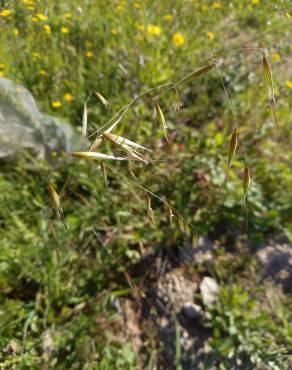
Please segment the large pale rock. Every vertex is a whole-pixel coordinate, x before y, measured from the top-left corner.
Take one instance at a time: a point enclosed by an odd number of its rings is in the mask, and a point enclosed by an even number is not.
[[[39,110],[35,101],[31,93],[25,88],[5,78],[0,78],[0,158],[6,158],[12,156],[18,151],[24,148],[32,148],[36,155],[40,158],[48,158],[52,152],[70,151],[77,145],[77,139],[71,125],[62,122],[57,118],[42,114]]]

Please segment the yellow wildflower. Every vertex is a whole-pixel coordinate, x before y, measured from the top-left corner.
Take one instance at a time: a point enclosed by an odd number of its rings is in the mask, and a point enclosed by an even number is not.
[[[271,56],[272,61],[277,62],[281,60],[281,57],[279,53],[272,53]]]
[[[285,13],[285,14],[288,19],[292,18],[291,17],[290,13],[288,12]]]
[[[219,2],[215,2],[212,4],[212,8],[214,9],[218,9],[221,8],[221,3]]]
[[[48,20],[48,17],[46,15],[39,13],[37,13],[36,16],[39,20],[44,21]]]
[[[73,95],[72,94],[67,92],[67,93],[64,94],[64,98],[67,102],[71,102],[73,99]]]
[[[134,8],[139,9],[141,8],[141,4],[140,4],[137,2],[136,2],[133,4]]]
[[[17,36],[19,35],[19,30],[16,28],[14,28],[13,31],[14,35]]]
[[[260,3],[260,0],[251,0],[252,4],[257,5]]]
[[[111,30],[110,30],[112,34],[112,35],[116,35],[118,32],[115,28],[111,28]]]
[[[288,80],[290,81],[286,81],[285,85],[287,86],[285,87],[289,87],[287,88],[292,89],[292,80]]]
[[[185,39],[183,35],[179,32],[177,32],[173,34],[172,39],[173,44],[177,47],[178,47],[184,44],[185,43]]]
[[[47,72],[44,70],[40,70],[39,73],[40,75],[45,76],[47,75]]]
[[[162,29],[158,26],[151,24],[149,26],[148,24],[147,31],[148,33],[152,35],[159,35],[162,31]]]
[[[32,20],[33,22],[37,22],[38,20],[38,18],[34,16],[33,15]]]
[[[66,16],[64,17],[68,19],[72,17],[72,13],[71,12],[67,12],[63,15]]]
[[[6,68],[4,67],[7,66],[3,63],[0,64],[0,69]]]
[[[11,14],[11,10],[9,9],[4,9],[0,12],[0,16],[5,17],[12,15]]]
[[[61,26],[61,33],[64,33],[65,34],[69,33],[69,29],[68,28],[63,26],[62,28]]]
[[[173,18],[173,15],[169,14],[168,14],[164,16],[164,20],[168,22],[171,22]]]
[[[92,58],[94,54],[93,53],[92,51],[88,51],[85,53],[86,57],[91,58]]]
[[[52,104],[52,107],[56,108],[60,108],[62,104],[61,103],[59,100],[55,100],[57,101],[54,101],[50,104]]]
[[[57,151],[53,150],[52,152],[51,150],[51,156],[53,157],[57,157],[58,154]]]
[[[44,31],[49,34],[51,33],[51,29],[50,25],[45,24],[43,27]]]
[[[4,76],[4,72],[2,71],[0,71],[0,77],[3,77]]]
[[[23,3],[27,5],[33,5],[34,4],[34,0],[22,0]]]
[[[215,38],[215,34],[214,33],[210,31],[211,32],[207,32],[207,37],[211,40],[213,40]]]

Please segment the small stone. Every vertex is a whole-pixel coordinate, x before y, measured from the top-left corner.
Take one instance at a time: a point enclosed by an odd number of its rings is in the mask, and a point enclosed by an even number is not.
[[[187,317],[191,319],[200,318],[202,315],[202,310],[200,306],[195,304],[192,302],[186,302],[182,308],[182,313]]]
[[[211,260],[212,258],[212,244],[210,240],[206,237],[202,237],[198,239],[198,244],[195,248],[194,253],[194,258],[197,264],[202,264],[207,262]]]
[[[180,260],[184,263],[190,263],[194,262],[198,264],[203,264],[211,260],[212,258],[212,252],[213,246],[209,238],[204,236],[199,238],[197,243],[198,244],[194,245],[191,243],[187,243],[181,247],[179,256]]]
[[[200,289],[203,301],[205,305],[209,305],[215,303],[217,299],[219,291],[219,286],[215,279],[214,279],[210,277],[204,277],[200,285]]]

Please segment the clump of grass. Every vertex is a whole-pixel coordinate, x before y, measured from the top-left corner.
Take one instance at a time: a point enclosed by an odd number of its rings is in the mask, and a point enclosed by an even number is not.
[[[179,105],[179,98],[177,88],[187,83],[208,73],[215,67],[219,75],[229,107],[235,120],[235,115],[232,109],[230,99],[217,61],[215,59],[212,64],[207,63],[194,69],[185,76],[177,80],[176,76],[170,78],[157,86],[147,90],[132,100],[130,103],[126,105],[99,129],[87,137],[90,138],[95,135],[93,142],[90,147],[88,152],[78,152],[70,153],[72,157],[100,160],[106,159],[113,160],[127,160],[132,159],[140,161],[146,165],[152,161],[146,159],[137,149],[150,151],[148,148],[131,140],[126,137],[113,134],[112,131],[116,129],[129,110],[133,108],[138,101],[154,101],[157,119],[168,142],[167,127],[165,117],[159,104],[157,99],[163,95],[174,89],[175,93],[174,100],[174,107],[177,112]],[[229,145],[227,164],[227,171],[220,192],[221,193],[228,179],[228,173],[237,150],[238,142],[238,137],[237,122],[233,121],[235,127],[232,133]],[[105,139],[115,144],[120,149],[126,152],[127,158],[95,152],[96,148],[100,146]],[[250,171],[247,165],[247,156],[245,144],[241,137],[241,143],[244,151],[245,161],[244,178],[243,182],[244,186],[244,193],[243,198],[244,208],[247,209],[247,195],[250,184]],[[270,101],[274,96],[274,87],[270,65],[264,53],[263,65],[265,77],[270,93]],[[190,227],[180,212],[176,212],[178,217],[178,222],[180,230],[188,237],[190,237]],[[153,213],[149,194],[154,194],[146,189],[148,220],[150,224],[153,224]],[[83,117],[83,136],[86,136],[87,126],[87,107],[85,103]],[[95,92],[100,101],[107,107],[108,101],[99,93]],[[107,178],[103,161],[100,167],[104,178],[107,184]],[[170,221],[173,216],[168,210],[172,210],[168,201],[163,201],[167,206]],[[264,49],[256,48],[250,48],[249,51],[263,52]],[[162,197],[155,195],[161,202]],[[155,166],[153,160],[151,164]],[[238,48],[239,52],[242,49]],[[275,111],[275,104],[273,108]]]

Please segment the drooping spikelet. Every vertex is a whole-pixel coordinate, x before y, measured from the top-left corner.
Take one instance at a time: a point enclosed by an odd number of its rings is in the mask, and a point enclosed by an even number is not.
[[[53,185],[49,183],[48,186],[48,191],[51,199],[52,205],[54,209],[56,214],[59,219],[63,224],[65,226],[66,230],[68,230],[67,226],[61,205],[60,197],[59,196]]]
[[[237,146],[237,132],[236,128],[235,128],[232,134],[229,147],[228,160],[228,169],[230,168],[232,161],[236,152]]]
[[[167,141],[168,141],[167,130],[167,128],[165,118],[161,108],[160,108],[159,104],[155,101],[155,106],[156,114],[157,118],[162,130],[163,130],[165,136]]]

